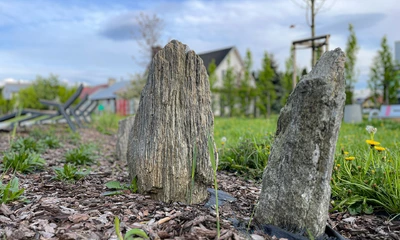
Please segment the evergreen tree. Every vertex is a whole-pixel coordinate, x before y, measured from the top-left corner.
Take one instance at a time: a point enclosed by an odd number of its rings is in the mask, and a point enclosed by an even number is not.
[[[278,70],[278,66],[277,62],[272,54],[269,55],[271,68],[273,71],[274,75],[272,79],[272,83],[274,88],[275,94],[275,98],[272,100],[271,105],[271,110],[275,112],[280,112],[280,110],[283,106],[281,104],[281,99],[283,95],[282,78],[283,74]]]
[[[259,109],[261,114],[263,114],[269,117],[271,113],[271,107],[272,103],[276,98],[276,93],[273,82],[275,75],[274,71],[271,66],[271,57],[265,52],[262,65],[262,69],[259,73],[256,83],[258,91],[258,99],[257,106]]]
[[[356,81],[356,74],[355,67],[356,59],[356,55],[359,49],[357,42],[357,39],[352,24],[349,24],[349,30],[350,34],[347,40],[346,51],[345,49],[346,55],[345,70],[346,86],[345,90],[346,94],[346,104],[352,104],[353,93],[354,89],[354,84]]]
[[[282,88],[283,92],[280,101],[282,106],[284,106],[286,103],[289,96],[292,91],[293,85],[292,83],[293,79],[293,62],[292,58],[288,58],[285,62],[285,72],[283,73],[282,82]]]

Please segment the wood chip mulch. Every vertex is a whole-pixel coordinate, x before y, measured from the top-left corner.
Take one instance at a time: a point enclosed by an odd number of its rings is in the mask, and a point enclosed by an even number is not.
[[[81,134],[81,143],[96,143],[99,147],[98,164],[91,166],[91,174],[84,179],[75,183],[64,183],[54,179],[54,166],[62,166],[65,152],[76,147],[65,139],[61,148],[48,150],[41,156],[47,161],[47,166],[44,171],[31,174],[16,174],[25,190],[25,195],[26,202],[20,201],[0,205],[0,239],[117,239],[114,227],[114,217],[119,216],[121,223],[120,229],[123,233],[132,228],[141,228],[153,239],[215,239],[217,234],[215,209],[210,209],[202,205],[189,205],[181,203],[173,203],[169,204],[152,200],[147,196],[131,193],[127,190],[123,195],[107,196],[102,195],[107,191],[105,183],[112,180],[128,183],[127,163],[116,160],[115,153],[116,136],[103,135],[92,129],[82,129]],[[250,220],[260,192],[260,182],[245,180],[231,173],[219,172],[218,177],[219,188],[235,197],[237,201],[220,206],[221,230],[221,239],[279,239],[265,235],[261,232],[246,232],[247,226]],[[394,220],[389,223],[389,217],[380,215],[368,215],[352,216],[346,213],[331,213],[328,223],[343,236],[349,239],[400,239],[400,221]],[[0,160],[3,152],[9,148],[10,133],[0,133]],[[2,182],[6,182],[12,177],[5,173]],[[27,135],[25,131],[19,135]]]

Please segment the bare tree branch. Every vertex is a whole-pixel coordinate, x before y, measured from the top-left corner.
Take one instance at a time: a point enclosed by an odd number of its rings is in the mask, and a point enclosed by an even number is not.
[[[152,54],[152,49],[158,45],[162,35],[165,26],[164,21],[155,14],[153,16],[149,16],[148,14],[141,12],[136,18],[137,23],[138,27],[138,31],[134,33],[134,37],[141,49],[141,55],[140,59],[141,59],[140,63],[147,66],[151,60]]]

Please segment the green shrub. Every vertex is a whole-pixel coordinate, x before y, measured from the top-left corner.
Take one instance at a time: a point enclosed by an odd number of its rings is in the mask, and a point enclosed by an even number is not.
[[[1,180],[0,181],[0,203],[6,203],[14,201],[20,199],[22,195],[24,192],[24,188],[19,189],[19,179],[16,177],[15,177],[6,184],[3,184]]]
[[[65,158],[67,163],[71,163],[77,165],[89,165],[94,163],[96,159],[96,156],[94,152],[94,146],[90,144],[84,144],[77,148],[70,150],[65,154]]]
[[[74,182],[78,180],[82,179],[90,173],[90,170],[83,170],[76,167],[75,165],[66,163],[63,167],[56,167],[54,168],[56,175],[55,179],[56,178],[58,180],[70,182]]]
[[[9,169],[10,168],[14,170],[19,172],[26,173],[32,172],[43,168],[45,164],[45,161],[38,153],[30,151],[25,149],[22,149],[17,152],[15,151],[10,151],[5,153],[3,157],[3,164],[5,169]]]
[[[44,152],[47,148],[47,145],[42,142],[44,141],[38,141],[31,137],[24,137],[26,138],[21,137],[16,140],[12,142],[11,146],[11,150],[16,151],[21,151],[26,150],[35,152],[40,153]]]

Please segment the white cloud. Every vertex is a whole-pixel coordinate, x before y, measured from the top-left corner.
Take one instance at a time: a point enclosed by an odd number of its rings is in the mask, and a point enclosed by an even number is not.
[[[296,5],[302,0],[293,0],[211,1],[191,0],[172,2],[167,0],[155,1],[137,1],[130,3],[119,1],[89,3],[80,1],[69,3],[42,0],[34,1],[0,1],[0,29],[2,36],[0,47],[0,78],[15,78],[34,79],[37,74],[46,76],[50,73],[58,74],[63,80],[87,82],[93,84],[105,82],[108,77],[124,77],[143,70],[143,66],[132,60],[132,56],[140,57],[140,49],[133,39],[129,39],[129,29],[134,27],[133,17],[139,12],[155,13],[165,21],[165,34],[162,40],[163,46],[168,40],[176,39],[186,44],[198,53],[236,45],[243,57],[247,48],[253,52],[254,70],[259,69],[265,50],[274,55],[282,71],[285,61],[289,56],[289,52],[292,41],[307,38],[311,35],[305,17],[305,10]],[[345,1],[327,0],[325,10],[319,12],[316,19],[317,35],[331,33],[330,49],[341,47],[344,51],[348,34],[347,27],[348,22],[354,23],[360,46],[356,68],[360,69],[360,79],[356,86],[365,87],[372,59],[379,47],[380,39],[386,34],[390,45],[396,40],[400,40],[400,33],[396,25],[400,8],[397,0],[362,0],[349,0]],[[300,68],[310,67],[311,49],[297,51],[297,63]],[[288,28],[293,24],[295,28]]]

